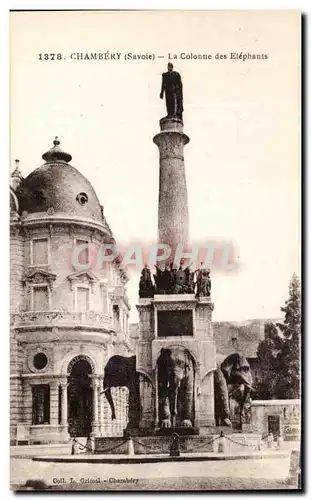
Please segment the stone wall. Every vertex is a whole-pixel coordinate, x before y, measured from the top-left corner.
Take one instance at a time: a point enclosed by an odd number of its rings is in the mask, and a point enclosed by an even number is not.
[[[10,371],[11,375],[10,384],[10,417],[11,439],[16,439],[16,424],[22,420],[22,383],[18,375],[21,371],[23,359],[23,355],[21,347],[17,340],[13,326],[10,329]],[[18,226],[11,227],[10,242],[10,312],[13,314],[19,311],[23,291],[22,279],[24,268],[24,253],[23,236]]]
[[[281,435],[285,441],[299,440],[300,432],[300,400],[271,400],[261,401],[252,401],[251,408],[251,424],[253,432],[259,432],[265,437],[271,430],[275,436],[277,433],[277,427],[279,426]]]
[[[92,382],[94,389],[92,407],[97,417],[92,423],[92,432],[98,433],[103,422],[100,405],[99,387],[94,382],[101,384],[105,366],[110,356],[114,354],[131,355],[128,328],[129,305],[125,290],[125,281],[116,263],[110,263],[81,273],[74,267],[73,254],[77,238],[90,241],[90,262],[96,264],[99,248],[104,236],[82,224],[80,227],[55,221],[51,224],[35,224],[19,230],[16,222],[12,225],[11,236],[11,311],[12,315],[10,351],[11,371],[11,442],[18,440],[18,428],[22,426],[29,437],[25,441],[34,442],[60,442],[68,439],[67,426],[68,422],[67,409],[67,394],[60,405],[61,392],[58,387],[66,380],[68,363],[76,356],[86,355],[94,366],[92,376],[97,377]],[[49,424],[33,425],[33,402],[32,387],[36,384],[45,384],[50,385]],[[47,286],[49,298],[48,310],[32,311],[33,284]],[[109,431],[114,435],[121,435],[127,423],[126,403],[117,396],[117,404],[119,419]],[[44,264],[33,263],[34,239],[47,239],[47,258]],[[89,310],[85,312],[77,312],[76,286],[89,287]],[[34,356],[39,352],[46,355],[47,363],[45,367],[38,369],[34,366]],[[112,310],[113,304],[119,307],[119,321],[114,324]],[[22,226],[27,225],[29,219],[27,213],[22,219]],[[60,409],[64,416],[60,419]]]

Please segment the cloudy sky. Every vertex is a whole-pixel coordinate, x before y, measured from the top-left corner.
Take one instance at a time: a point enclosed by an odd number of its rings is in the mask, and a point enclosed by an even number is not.
[[[212,273],[212,293],[215,304],[214,320],[278,317],[288,293],[288,281],[294,271],[300,274],[300,186],[300,123],[299,66],[300,20],[298,12],[275,11],[225,12],[81,12],[11,13],[11,159],[19,158],[24,176],[43,163],[41,156],[51,146],[55,135],[59,136],[62,147],[73,156],[72,164],[91,181],[104,207],[105,214],[118,242],[125,246],[137,240],[148,244],[156,238],[159,164],[158,151],[152,140],[159,129],[159,119],[166,114],[164,102],[159,99],[162,72],[166,69],[169,54],[212,54],[211,60],[178,59],[173,61],[184,82],[184,129],[191,141],[184,149],[189,201],[190,238],[192,242],[213,240],[233,242],[239,257],[239,272],[232,274],[219,271]],[[131,320],[137,321],[138,274],[132,271],[128,291],[132,307]],[[104,53],[121,53],[120,60],[76,60],[69,57],[73,53]],[[152,60],[124,60],[127,52],[165,56]],[[230,52],[268,55],[268,59],[230,59]],[[39,53],[62,53],[62,60],[39,60]],[[227,55],[227,59],[214,58],[217,53]]]

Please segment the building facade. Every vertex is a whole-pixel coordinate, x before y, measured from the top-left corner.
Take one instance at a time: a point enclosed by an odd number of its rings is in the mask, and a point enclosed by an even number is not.
[[[42,156],[45,163],[23,178],[18,161],[11,177],[10,206],[11,251],[11,399],[11,443],[26,441],[30,443],[67,442],[69,437],[119,433],[126,426],[127,412],[127,390],[120,388],[114,389],[114,398],[122,421],[110,425],[111,415],[105,398],[102,394],[104,366],[113,354],[132,355],[128,321],[130,307],[126,293],[127,276],[118,260],[103,260],[101,252],[103,244],[116,243],[104,216],[103,209],[91,184],[70,162],[72,156],[62,150],[56,137],[53,147]]]

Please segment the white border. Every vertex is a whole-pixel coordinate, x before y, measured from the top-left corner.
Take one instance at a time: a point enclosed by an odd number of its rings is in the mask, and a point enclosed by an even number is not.
[[[9,253],[8,220],[9,190],[5,191],[8,179],[9,165],[9,125],[8,121],[9,113],[9,24],[8,13],[9,9],[29,9],[34,10],[53,9],[179,9],[199,10],[198,9],[228,10],[247,9],[251,10],[260,9],[274,10],[279,9],[302,10],[308,18],[310,14],[310,0],[284,0],[280,1],[262,0],[249,1],[245,0],[178,0],[143,0],[137,1],[103,0],[81,1],[76,0],[48,1],[41,0],[26,2],[21,0],[17,1],[3,0],[0,4],[0,36],[1,58],[0,62],[2,71],[0,98],[1,120],[0,136],[1,140],[1,167],[0,171],[3,178],[0,184],[2,191],[2,196],[0,196],[1,214],[0,218],[2,243],[0,247],[2,262],[2,278],[1,297],[2,311],[1,318],[2,326],[1,344],[2,351],[8,354],[3,357],[0,367],[3,381],[9,381],[9,335],[8,331],[9,319],[9,273],[8,269]],[[9,401],[8,394],[0,400],[2,408],[0,427],[3,433],[1,443],[1,476],[0,481],[2,498],[7,498],[13,494],[9,489],[9,441],[8,437],[9,429],[8,421],[9,409]],[[308,371],[311,363],[307,363],[309,348],[307,341],[310,332],[306,321],[305,328],[305,354],[304,379],[306,383],[310,379]],[[309,239],[311,224],[309,216],[305,226],[306,244],[306,258],[309,245]],[[305,36],[305,52],[308,48],[310,54],[310,26]],[[305,284],[307,289],[310,282],[311,265],[305,272]],[[309,169],[309,161],[305,166],[305,182],[310,189],[310,177],[307,173]],[[310,140],[310,128],[305,133],[305,149]],[[305,125],[309,119],[310,104],[305,111]],[[310,64],[307,67],[305,78],[310,83]],[[116,498],[117,493],[105,494],[106,498]],[[290,495],[291,491],[285,491],[277,496]],[[309,204],[306,198],[307,215],[310,215]],[[308,403],[304,422],[307,427]],[[57,498],[66,498],[66,493],[60,493]],[[305,393],[310,396],[310,382]],[[218,498],[226,496],[226,493],[218,493]],[[160,498],[164,498],[167,494],[160,494]],[[83,495],[93,498],[87,492]],[[302,435],[307,436],[307,428]],[[309,472],[305,470],[305,480]],[[306,302],[304,310],[307,311],[308,307]],[[262,496],[266,498],[267,494],[263,492]],[[188,496],[189,494],[182,493],[181,496]],[[76,494],[70,497],[80,498]],[[309,23],[310,19],[306,19],[305,23]],[[305,162],[307,163],[307,156],[306,152]],[[309,53],[307,58],[310,63]],[[4,383],[3,387],[9,387]]]

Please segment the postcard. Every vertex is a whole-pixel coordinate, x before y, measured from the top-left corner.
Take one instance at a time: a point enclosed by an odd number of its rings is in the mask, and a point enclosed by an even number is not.
[[[10,11],[10,305],[10,444],[11,488],[16,491],[155,491],[295,490],[302,489],[300,451],[301,411],[301,322],[300,219],[301,13],[297,11],[182,11]]]

